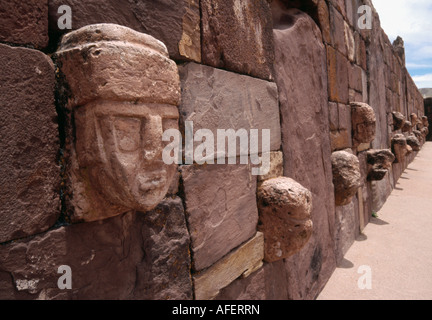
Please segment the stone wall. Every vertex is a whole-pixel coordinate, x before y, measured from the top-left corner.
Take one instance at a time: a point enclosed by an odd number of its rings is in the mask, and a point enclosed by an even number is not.
[[[432,124],[432,98],[425,98],[424,101],[425,113],[428,118],[428,121],[429,125]],[[432,132],[429,132],[428,136],[427,137],[427,141],[432,141]]]
[[[245,0],[117,1],[47,0],[16,4],[13,0],[0,3],[0,82],[1,143],[0,154],[0,299],[315,299],[373,213],[380,210],[402,173],[420,149],[429,131],[422,97],[406,69],[402,39],[390,43],[369,0]],[[271,172],[262,176],[252,175],[255,164],[242,162],[243,156],[259,156],[250,149],[230,156],[206,153],[207,163],[187,162],[187,154],[178,165],[163,166],[161,158],[162,130],[179,128],[185,141],[186,135],[204,130],[215,135],[218,129],[270,131],[269,155]],[[362,4],[372,7],[372,29],[360,29],[358,9]],[[59,30],[60,5],[69,5],[72,15],[72,30]],[[69,266],[72,273],[72,289],[59,289],[59,266]],[[146,154],[145,159],[140,156],[135,145],[140,143]],[[138,139],[128,136],[134,129]],[[186,130],[193,121],[192,133]]]

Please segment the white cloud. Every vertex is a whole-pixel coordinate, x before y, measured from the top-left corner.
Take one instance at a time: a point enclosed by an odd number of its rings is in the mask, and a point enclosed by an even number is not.
[[[415,76],[412,77],[412,78],[419,88],[432,88],[432,73],[431,73],[423,75]]]
[[[389,37],[392,42],[397,36],[401,36],[404,40],[405,46],[406,65],[410,72],[415,71],[416,76],[412,77],[419,88],[432,87],[432,74],[429,73],[432,67],[432,0],[372,0],[374,6],[379,14],[381,26]]]

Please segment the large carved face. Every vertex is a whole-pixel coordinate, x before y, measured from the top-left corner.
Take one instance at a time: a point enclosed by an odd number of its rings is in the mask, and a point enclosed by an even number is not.
[[[354,102],[356,103],[351,103],[352,111],[353,142],[354,146],[356,146],[362,143],[369,143],[373,141],[375,137],[376,129],[376,120],[375,113],[372,107],[364,103]]]
[[[178,112],[177,107],[169,105],[136,104],[127,102],[97,101],[77,109],[75,113],[76,137],[76,147],[79,166],[81,171],[85,173],[90,184],[103,195],[106,200],[114,204],[140,211],[147,211],[153,209],[165,196],[176,171],[176,164],[166,165],[162,159],[163,144],[162,137],[164,130],[174,128],[178,129]]]

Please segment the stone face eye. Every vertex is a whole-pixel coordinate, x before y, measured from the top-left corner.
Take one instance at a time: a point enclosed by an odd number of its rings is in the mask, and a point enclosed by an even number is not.
[[[132,118],[128,118],[116,118],[114,121],[114,126],[116,143],[119,151],[124,152],[134,152],[138,150],[141,144],[141,126],[142,122],[140,119]]]

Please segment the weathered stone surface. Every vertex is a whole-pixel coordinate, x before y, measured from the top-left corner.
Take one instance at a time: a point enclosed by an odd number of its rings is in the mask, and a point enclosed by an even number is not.
[[[407,143],[412,149],[414,151],[420,151],[421,147],[420,141],[417,138],[417,137],[413,134],[406,137]]]
[[[429,123],[428,118],[427,116],[422,116],[422,120],[423,126],[428,127],[429,127]]]
[[[206,166],[185,166],[181,167],[188,223],[192,241],[191,248],[194,259],[194,269],[198,271],[209,267],[233,249],[252,237],[255,233],[258,220],[258,211],[256,201],[256,177],[251,176],[251,167],[247,165],[210,165]]]
[[[358,189],[361,185],[361,181],[360,166],[358,158],[354,155],[346,151],[336,151],[338,152],[333,152],[331,158],[332,162],[333,182],[335,190],[335,202],[336,206],[343,206],[349,204],[357,192]]]
[[[258,177],[258,181],[264,181],[273,178],[279,177],[283,175],[283,153],[279,151],[275,151],[277,152],[270,152],[270,168],[269,172],[265,175],[259,175]]]
[[[355,196],[347,205],[341,206],[336,206],[336,217],[335,221],[336,225],[335,241],[336,249],[337,262],[340,263],[347,252],[356,239],[359,234],[360,228],[359,222],[358,205],[358,201]]]
[[[330,18],[331,34],[332,41],[331,43],[332,47],[341,53],[342,55],[347,56],[347,45],[345,35],[345,26],[344,19],[341,13],[337,10],[333,4],[330,4],[329,7]]]
[[[203,55],[202,60],[204,64],[268,80],[272,80],[272,65],[274,58],[274,54],[272,28],[272,15],[269,3],[265,0],[201,0],[202,26],[202,51]]]
[[[62,72],[65,76],[72,95],[69,107],[81,106],[93,100],[98,99],[132,101],[136,103],[156,103],[178,105],[180,101],[180,84],[177,67],[174,61],[170,60],[165,45],[151,36],[133,30],[123,26],[112,24],[96,24],[81,28],[64,36],[59,49],[56,53],[56,58]]]
[[[376,131],[376,118],[374,110],[366,103],[355,102],[351,103],[352,111],[352,117],[353,139],[353,146],[357,146],[362,143],[369,143],[374,140]]]
[[[28,1],[2,0],[0,4],[0,41],[22,45],[31,45],[38,49],[45,48],[48,44],[48,0],[32,0]]]
[[[31,238],[7,244],[0,247],[0,299],[115,299],[192,299],[193,295],[190,275],[189,240],[181,199],[164,200],[154,211],[143,213],[129,213],[99,222],[65,226]],[[71,266],[72,278],[72,290],[59,290],[57,282],[61,275],[56,272],[61,265]]]
[[[57,163],[59,147],[57,116],[54,101],[54,94],[55,76],[53,63],[46,55],[35,50],[23,48],[14,48],[6,45],[0,44],[0,157],[0,243],[42,232],[46,230],[54,224],[60,214],[60,196],[59,192],[60,178],[60,170]]]
[[[393,118],[394,131],[395,130],[397,130],[402,129],[406,121],[406,118],[402,113],[395,111],[396,112],[392,112]]]
[[[192,120],[194,132],[200,129],[207,129],[211,131],[215,138],[214,150],[217,151],[217,129],[225,130],[232,129],[236,131],[243,128],[249,132],[252,129],[258,129],[260,138],[263,129],[270,129],[270,151],[276,151],[280,149],[281,141],[280,121],[277,88],[274,83],[206,66],[193,63],[189,63],[179,68],[181,80],[182,94],[182,101],[180,107],[181,124]],[[248,151],[243,153],[237,146],[237,155],[250,153]],[[195,147],[203,142],[195,141]],[[261,153],[261,143],[257,148]]]
[[[273,278],[284,281],[286,290],[283,294],[280,290],[276,296],[288,296],[292,299],[305,299],[315,297],[327,280],[335,268],[333,233],[335,207],[333,201],[327,201],[334,198],[331,169],[331,149],[329,135],[329,123],[327,85],[326,54],[319,28],[309,16],[296,10],[292,10],[285,13],[287,21],[293,21],[289,27],[274,30],[276,52],[275,67],[275,76],[279,91],[282,121],[282,142],[284,157],[284,176],[290,177],[312,192],[313,196],[313,208],[311,215],[315,231],[307,245],[297,254],[287,259],[284,266],[290,276],[278,273]],[[304,48],[308,48],[308,54],[304,54]],[[304,92],[315,92],[311,96]],[[303,270],[311,270],[307,274]]]
[[[267,262],[272,262],[287,258],[298,252],[304,247],[311,237],[313,230],[313,223],[310,215],[312,208],[312,193],[291,178],[279,177],[264,182],[258,189],[257,193],[259,213],[259,221],[258,230],[264,234],[265,243],[264,260]]]
[[[402,128],[402,132],[410,132],[412,129],[412,123],[409,121],[405,121],[403,126]]]
[[[405,160],[405,158],[409,151],[407,147],[408,146],[406,137],[402,134],[396,134],[392,139],[392,151],[395,155],[398,163],[403,163]]]
[[[90,0],[86,1],[74,0],[49,0],[49,9],[50,31],[54,34],[61,34],[68,30],[60,30],[57,25],[57,21],[62,16],[57,12],[60,5],[69,5],[72,11],[72,28],[75,30],[91,24],[111,23],[125,26],[150,35],[163,42],[167,47],[171,58],[178,60],[191,60],[201,62],[201,56],[200,13],[198,0],[154,0],[132,1],[102,0]]]
[[[368,180],[375,181],[379,181],[383,179],[387,173],[392,166],[393,161],[394,162],[395,158],[394,154],[390,150],[384,149],[382,150],[369,150],[367,153],[367,165],[368,163],[367,176]]]
[[[329,100],[342,103],[347,104],[349,100],[348,60],[339,52],[334,49],[330,46],[327,46],[327,57],[328,79],[328,86]]]
[[[264,235],[258,231],[255,236],[247,242],[223,258],[210,268],[199,274],[193,277],[195,292],[195,296],[197,300],[209,300],[215,298],[221,289],[227,286],[239,277],[247,277],[262,267],[262,261],[264,257]]]
[[[67,146],[70,151],[70,163],[67,169],[68,184],[67,201],[68,213],[73,222],[98,220],[124,213],[131,210],[147,211],[153,209],[165,196],[177,170],[177,163],[169,164],[162,161],[162,136],[165,129],[178,129],[178,110],[176,105],[180,103],[180,83],[176,63],[168,58],[168,54],[164,45],[153,37],[135,31],[126,27],[110,24],[99,24],[88,26],[68,34],[63,39],[56,60],[65,76],[66,85],[71,93],[66,108],[73,109],[74,136],[75,142]],[[70,135],[67,141],[73,141]]]
[[[226,287],[220,290],[218,295],[213,299],[216,300],[266,300],[266,286],[265,271],[264,267],[258,270],[249,276],[250,277],[236,279],[230,284]]]
[[[344,149],[352,147],[352,143],[351,134],[348,130],[336,130],[330,132],[331,145],[331,149],[332,151]]]

